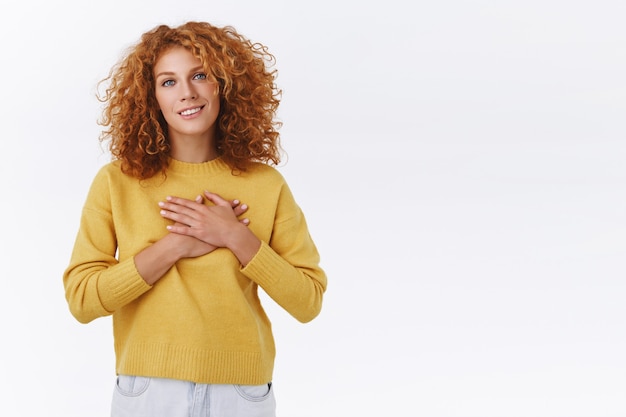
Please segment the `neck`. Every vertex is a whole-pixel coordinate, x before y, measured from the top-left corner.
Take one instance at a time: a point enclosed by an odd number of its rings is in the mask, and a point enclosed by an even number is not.
[[[212,160],[219,157],[214,145],[214,141],[209,138],[185,137],[179,137],[174,138],[170,137],[171,153],[172,158],[183,162],[194,163],[200,163]]]

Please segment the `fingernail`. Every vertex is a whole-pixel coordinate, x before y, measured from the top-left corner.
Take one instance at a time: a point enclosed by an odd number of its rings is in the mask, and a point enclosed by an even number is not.
[[[249,207],[245,204],[243,204],[242,206],[241,204],[241,209],[244,210],[245,210]]]
[[[157,203],[159,204],[158,205],[161,207],[162,207],[166,204],[165,203],[161,201]]]

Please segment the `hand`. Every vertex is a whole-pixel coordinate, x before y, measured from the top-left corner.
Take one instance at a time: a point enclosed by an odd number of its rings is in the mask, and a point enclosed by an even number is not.
[[[210,253],[216,249],[217,247],[190,236],[174,233],[170,233],[164,238],[179,254],[180,258],[192,258],[204,255]],[[189,227],[177,222],[173,226],[180,227]]]
[[[166,207],[163,211],[167,213],[163,216],[174,220],[174,224],[170,227],[172,231],[135,255],[134,259],[137,270],[143,279],[150,285],[155,284],[179,259],[197,257],[211,252],[220,246],[201,240],[184,231],[190,231],[191,224],[178,221],[174,217],[185,219],[186,215],[179,215],[174,211],[168,213]],[[238,201],[225,202],[228,209],[236,224],[246,233],[251,233],[246,226],[250,223],[245,219],[239,221],[237,218],[247,211],[247,206],[242,204]],[[185,204],[197,208],[204,205],[203,198],[199,196],[195,201],[179,199]],[[172,203],[173,209],[184,208],[184,204],[180,206]],[[193,214],[193,210],[185,209]],[[163,207],[166,203],[159,203]],[[180,230],[184,232],[176,232]]]
[[[165,202],[159,202],[162,216],[175,222],[167,227],[169,231],[175,234],[197,239],[208,246],[202,245],[193,246],[196,250],[189,251],[193,253],[211,248],[209,252],[218,247],[225,247],[228,236],[234,228],[249,224],[247,217],[241,220],[237,218],[247,211],[248,207],[237,200],[228,201],[216,194],[205,191],[204,196],[197,196],[195,201],[177,197],[168,196]],[[205,199],[214,204],[209,206],[203,203]]]

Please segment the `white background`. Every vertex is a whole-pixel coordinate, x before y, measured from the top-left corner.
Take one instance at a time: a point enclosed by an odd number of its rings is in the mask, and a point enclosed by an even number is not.
[[[620,0],[332,1],[80,1],[60,2],[37,0],[6,5],[1,15],[2,145],[2,288],[0,298],[2,334],[0,414],[10,416],[106,417],[114,382],[111,324],[107,317],[82,326],[71,317],[64,298],[61,275],[68,261],[87,189],[97,169],[109,160],[98,144],[96,86],[123,51],[145,31],[161,23],[176,25],[190,19],[232,25],[251,39],[268,45],[276,57],[283,100],[281,105],[282,143],[289,157],[280,167],[304,211],[330,281],[322,315],[304,326],[268,302],[278,346],[275,380],[279,416],[570,417],[626,417],[626,216],[626,82],[626,3]]]

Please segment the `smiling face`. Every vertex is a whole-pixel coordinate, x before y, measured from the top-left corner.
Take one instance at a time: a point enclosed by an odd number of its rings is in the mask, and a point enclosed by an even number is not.
[[[172,156],[176,159],[176,153],[184,152],[186,148],[191,153],[197,153],[204,149],[214,156],[216,126],[216,122],[220,107],[218,89],[218,83],[210,79],[204,69],[200,60],[192,55],[188,50],[182,47],[174,47],[163,52],[156,62],[154,69],[155,81],[155,93],[158,104],[168,126],[168,133],[172,149]]]

